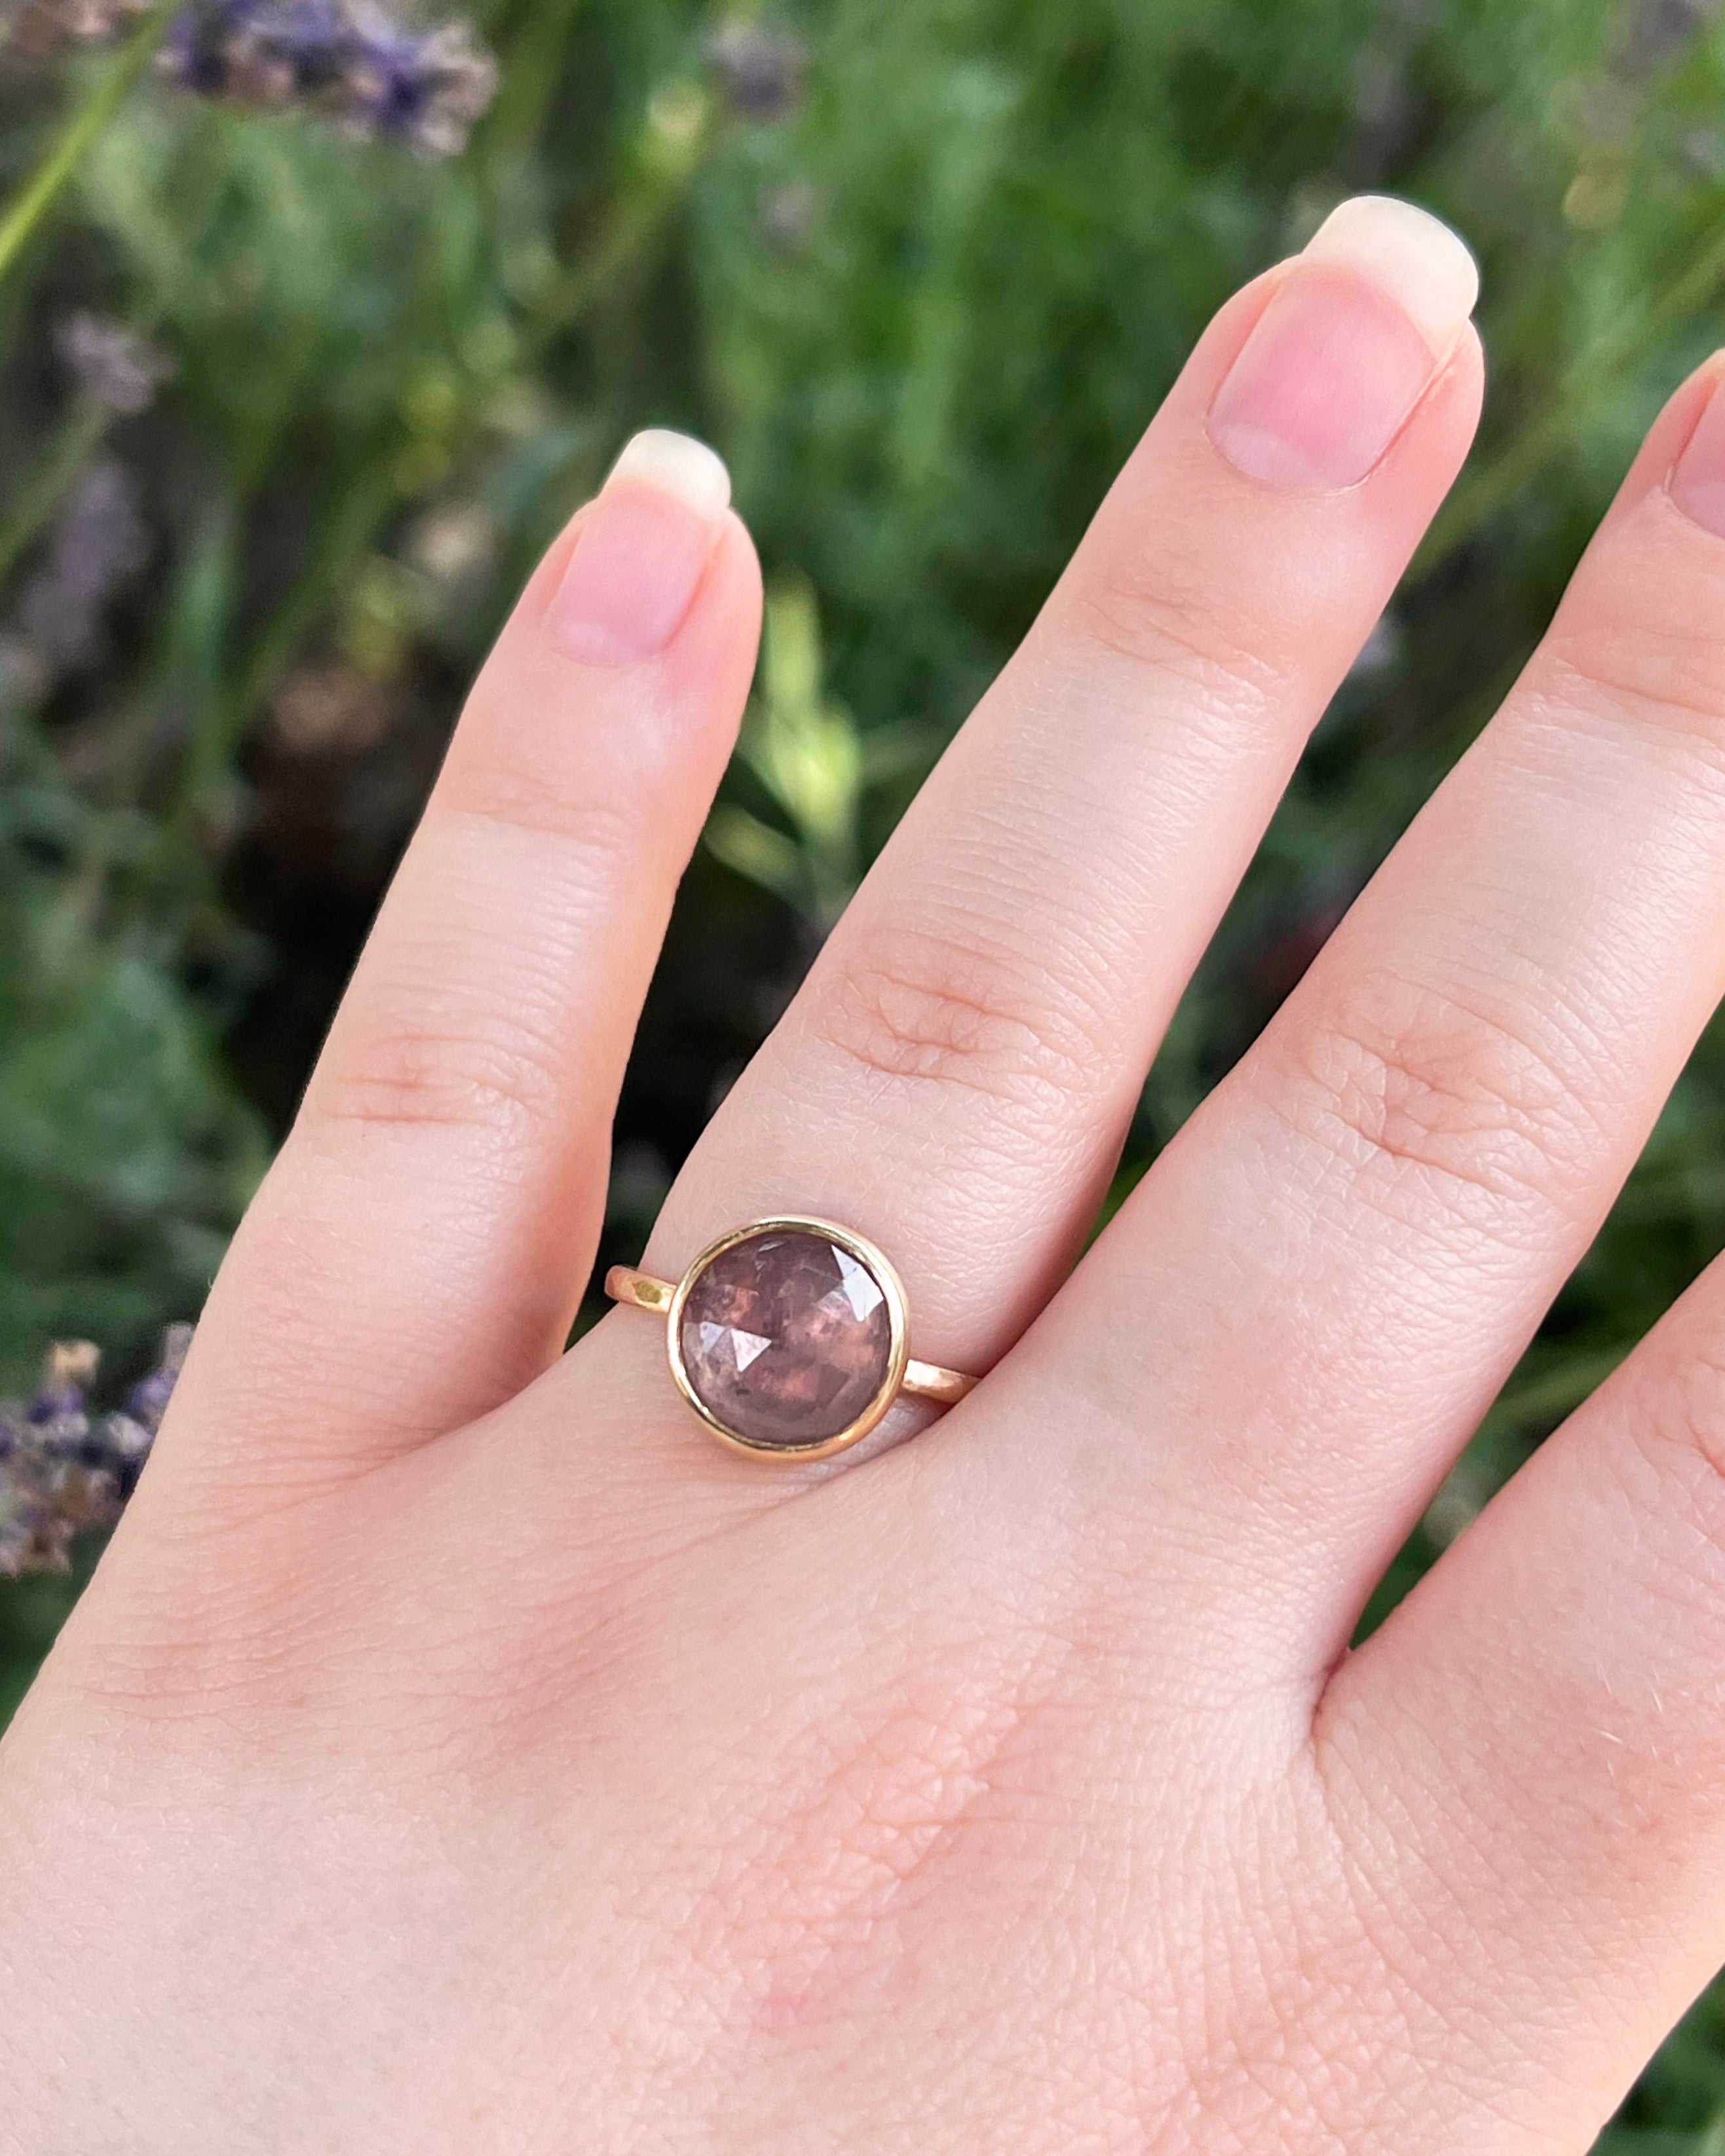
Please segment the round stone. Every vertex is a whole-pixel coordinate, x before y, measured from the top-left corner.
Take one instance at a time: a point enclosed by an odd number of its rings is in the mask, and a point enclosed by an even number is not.
[[[691,1282],[680,1316],[679,1347],[685,1376],[697,1399],[718,1423],[754,1445],[793,1449],[815,1445],[846,1430],[874,1403],[888,1378],[893,1354],[891,1312],[886,1292],[873,1272],[855,1255],[814,1229],[762,1229],[720,1251]]]

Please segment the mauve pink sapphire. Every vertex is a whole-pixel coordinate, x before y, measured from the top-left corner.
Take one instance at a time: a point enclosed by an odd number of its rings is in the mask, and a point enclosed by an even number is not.
[[[892,1350],[891,1313],[881,1285],[865,1265],[823,1235],[807,1229],[765,1229],[750,1235],[715,1255],[691,1283],[681,1312],[678,1343],[685,1374],[700,1402],[725,1427],[755,1445],[793,1449],[817,1444],[848,1429],[879,1395],[890,1372]]]

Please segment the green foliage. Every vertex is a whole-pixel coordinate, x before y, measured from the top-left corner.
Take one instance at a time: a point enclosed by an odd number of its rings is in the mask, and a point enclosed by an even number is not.
[[[93,811],[15,744],[13,767],[0,798],[0,1334],[9,1383],[27,1376],[44,1340],[90,1336],[132,1358],[151,1343],[166,1308],[195,1309],[220,1256],[226,1234],[265,1158],[262,1128],[221,1067],[213,1016],[192,996],[146,921],[121,921],[96,931],[89,918],[116,820]]]
[[[1330,0],[812,0],[783,19],[808,49],[760,119],[707,43],[748,17],[680,0],[488,0],[475,24],[501,59],[500,95],[464,157],[439,165],[343,140],[301,116],[244,116],[141,85],[101,131],[0,287],[0,677],[9,712],[0,808],[0,1363],[21,1383],[49,1333],[89,1332],[124,1357],[191,1306],[285,1111],[470,671],[533,556],[637,424],[686,424],[726,453],[770,576],[768,657],[738,761],[684,898],[624,1103],[613,1235],[624,1246],[927,765],[1031,619],[1098,498],[1214,305],[1361,185],[1409,193],[1453,219],[1481,254],[1492,388],[1480,449],[1370,650],[1336,701],[1149,1082],[1115,1199],[1241,1050],[1521,665],[1657,402],[1719,338],[1725,240],[1725,19],[1647,0],[1443,0],[1430,8]],[[1725,1037],[1707,1039],[1625,1199],[1379,1599],[1398,1593],[1725,1240]],[[80,487],[105,458],[131,475],[152,542],[148,565],[116,588],[91,649],[44,665],[25,600]],[[1725,2010],[1709,2001],[1685,2025],[1604,2146],[1617,2156],[1725,2149]],[[116,414],[64,380],[53,339],[74,307],[120,317],[162,346],[177,372],[151,410]],[[22,185],[110,62],[0,68],[6,177]],[[63,1601],[39,1583],[0,1605],[15,1679],[44,1645]]]
[[[763,817],[732,797],[716,805],[705,834],[706,846],[727,865],[799,911],[819,929],[831,925],[850,896],[860,875],[863,832],[871,793],[911,772],[922,775],[935,749],[927,729],[911,721],[877,726],[865,736],[849,710],[824,697],[822,644],[815,595],[804,579],[783,578],[767,595],[759,691],[751,706],[739,743],[737,794],[752,777],[768,813]]]

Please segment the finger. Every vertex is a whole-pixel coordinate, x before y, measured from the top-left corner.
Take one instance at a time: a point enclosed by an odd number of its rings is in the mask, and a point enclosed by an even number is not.
[[[1594,1233],[1725,982],[1725,639],[1718,633],[1725,567],[1714,472],[1725,472],[1717,365],[1685,387],[1658,423],[1535,657],[1497,718],[1435,797],[1254,1050],[1168,1148],[1050,1317],[1024,1402],[1080,1394],[1085,1442],[1117,1447],[1117,1497],[1133,1496],[1160,1551],[1255,1584],[1248,1622],[1265,1650],[1320,1670],[1343,1648],[1368,1593]],[[1156,1445],[1128,1440],[1149,1419]]]
[[[1369,201],[1344,207],[1301,258],[1241,295],[1215,321],[1113,489],[1023,648],[962,732],[837,928],[783,1024],[728,1098],[677,1184],[646,1254],[650,1269],[674,1275],[712,1235],[784,1209],[836,1218],[878,1240],[906,1278],[915,1355],[962,1368],[987,1369],[1048,1296],[1091,1220],[1167,1017],[1245,864],[1306,737],[1377,616],[1463,454],[1478,407],[1480,359],[1466,319],[1476,286],[1471,264],[1452,234],[1407,206]],[[566,1383],[588,1400],[612,1367],[670,1404],[660,1327],[624,1312],[573,1360]],[[763,1486],[694,1445],[673,1410],[663,1434],[675,1473],[728,1472],[729,1487]],[[613,1466],[595,1445],[576,1471],[638,1482],[644,1465],[639,1444]],[[547,1427],[568,1409],[554,1380],[547,1388]]]
[[[1506,2034],[1516,2105],[1557,2148],[1587,2148],[1644,2062],[1725,1954],[1725,1276],[1717,1264],[1604,1389],[1548,1443],[1333,1681],[1317,1722],[1317,1755],[1370,1907],[1409,1915],[1391,1957],[1435,2015]]]
[[[682,436],[649,433],[629,445],[602,493],[542,563],[477,680],[421,824],[383,905],[287,1142],[244,1223],[213,1293],[182,1395],[206,1411],[179,1417],[298,1471],[368,1458],[464,1420],[509,1395],[560,1353],[592,1262],[606,1182],[608,1127],[631,1035],[676,886],[731,747],[752,667],[760,612],[757,569],[716,456]]]

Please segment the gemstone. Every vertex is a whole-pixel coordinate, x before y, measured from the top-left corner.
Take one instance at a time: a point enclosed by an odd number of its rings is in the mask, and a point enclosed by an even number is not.
[[[846,1430],[877,1399],[890,1374],[893,1346],[891,1311],[882,1284],[863,1261],[817,1230],[772,1229],[754,1233],[716,1254],[691,1282],[680,1314],[679,1345],[685,1376],[700,1403],[725,1428],[753,1444],[790,1450],[815,1445]]]

